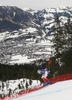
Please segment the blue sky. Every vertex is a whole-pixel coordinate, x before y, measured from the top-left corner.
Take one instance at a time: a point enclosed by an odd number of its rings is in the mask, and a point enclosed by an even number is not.
[[[71,7],[72,5],[72,0],[0,0],[0,4],[5,5],[13,6],[17,6],[21,8],[30,8],[36,10],[38,10],[43,9],[47,7],[47,8],[51,7],[49,8],[54,7],[63,6],[67,6]]]

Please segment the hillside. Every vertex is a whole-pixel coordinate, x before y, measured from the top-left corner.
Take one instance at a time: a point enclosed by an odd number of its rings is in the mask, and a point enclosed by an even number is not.
[[[53,31],[53,25],[55,24],[55,20],[58,15],[62,26],[67,22],[68,17],[70,17],[72,21],[72,7],[67,7],[51,8],[52,9],[48,8],[42,10],[36,11],[35,11],[31,9],[25,9],[23,10],[17,7],[3,6],[1,6],[0,9],[0,42],[0,63],[8,64],[12,64],[19,63],[17,64],[24,63],[29,63],[35,60],[42,59],[44,59],[51,55],[52,48],[51,50],[52,43],[51,41],[53,37],[52,35]]]

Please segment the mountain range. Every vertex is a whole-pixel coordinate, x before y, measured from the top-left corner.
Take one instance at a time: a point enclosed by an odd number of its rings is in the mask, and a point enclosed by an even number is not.
[[[44,8],[46,9],[36,11],[31,9],[21,9],[17,7],[13,6],[0,6],[0,63],[6,63],[10,64],[19,63],[28,63],[32,61],[40,59],[44,59],[49,56],[51,55],[51,50],[52,52],[51,45],[52,45],[51,40],[53,36],[52,37],[53,29],[53,25],[55,24],[55,20],[58,15],[61,22],[61,25],[64,25],[67,21],[68,17],[70,17],[72,21],[72,7],[67,7],[49,8]]]

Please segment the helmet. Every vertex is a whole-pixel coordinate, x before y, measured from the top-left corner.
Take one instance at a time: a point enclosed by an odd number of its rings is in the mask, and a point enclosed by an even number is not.
[[[38,72],[36,73],[41,74],[41,71],[39,70],[36,71]]]

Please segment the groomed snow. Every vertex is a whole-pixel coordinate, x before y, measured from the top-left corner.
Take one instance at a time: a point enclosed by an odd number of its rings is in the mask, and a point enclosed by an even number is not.
[[[20,97],[16,99],[13,100],[72,100],[72,80],[67,80],[69,81],[58,82],[52,85],[47,86],[42,89],[36,91],[28,94],[24,96]]]

